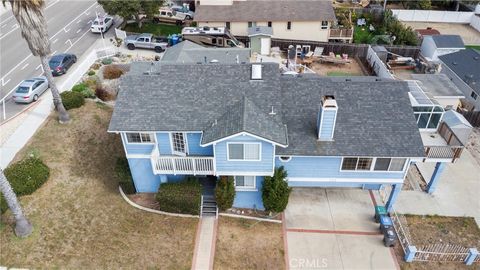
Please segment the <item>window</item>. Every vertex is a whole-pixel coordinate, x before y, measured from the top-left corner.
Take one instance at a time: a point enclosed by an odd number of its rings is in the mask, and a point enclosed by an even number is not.
[[[289,22],[291,21],[287,22],[287,30],[291,30],[291,22]]]
[[[280,156],[279,158],[281,162],[287,162],[291,160],[293,158],[290,156]]]
[[[258,143],[229,143],[227,144],[228,156],[228,160],[235,160],[256,161],[260,161],[260,144]]]
[[[414,106],[413,109],[416,121],[417,121],[418,128],[423,129],[436,129],[440,121],[443,114],[444,110],[441,106]]]
[[[267,24],[268,27],[272,27],[272,22],[270,20]]]
[[[230,29],[231,25],[230,22],[226,22],[226,28],[229,29]]]
[[[248,22],[248,26],[249,28],[252,27],[253,23],[252,22]]]
[[[154,141],[153,134],[147,133],[126,133],[128,143],[153,143]]]
[[[172,153],[176,155],[185,156],[187,153],[187,146],[186,137],[184,133],[171,133],[171,139],[172,149]]]
[[[342,170],[359,171],[368,171],[372,168],[371,167],[373,160],[373,158],[363,158],[352,157],[348,158],[343,158],[342,166],[341,168]]]
[[[235,181],[235,185],[236,189],[241,189],[239,190],[246,189],[255,189],[255,176],[236,176],[234,177]]]
[[[472,91],[471,96],[474,100],[476,100],[478,96],[474,91]]]
[[[375,162],[374,171],[403,171],[403,170],[406,160],[405,158],[377,158]]]
[[[322,21],[321,24],[321,29],[328,29],[328,21]]]

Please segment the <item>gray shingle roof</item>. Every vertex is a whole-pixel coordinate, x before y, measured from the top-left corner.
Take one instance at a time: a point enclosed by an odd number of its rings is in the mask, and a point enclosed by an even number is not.
[[[250,21],[254,22],[259,21],[313,21],[332,21],[336,20],[334,11],[332,6],[331,1],[319,0],[295,0],[258,0],[256,1],[249,0],[245,1],[233,1],[233,5],[197,5],[194,20],[200,22],[246,22]]]
[[[467,84],[478,93],[480,93],[480,52],[470,48],[453,53],[440,56],[438,58],[454,72]]]
[[[179,43],[174,46],[167,48],[161,60],[161,61],[165,62],[188,63],[209,62],[213,60],[216,60],[223,63],[237,63],[237,56],[239,62],[249,62],[250,56],[250,48],[228,48],[204,47],[187,40]]]
[[[465,47],[464,43],[462,39],[459,35],[432,35],[432,39],[433,39],[438,49],[439,48],[463,48]]]
[[[264,112],[256,105],[246,97],[244,96],[240,101],[228,108],[224,115],[222,115],[219,119],[215,119],[210,126],[205,128],[202,139],[202,144],[207,144],[229,136],[237,134],[242,132],[246,132],[269,140],[285,146],[288,144],[286,128],[282,123],[278,121],[276,115],[271,115]]]
[[[275,132],[279,131],[278,124],[286,124],[288,131],[288,148],[277,148],[277,154],[286,155],[315,156],[359,156],[424,157],[423,146],[408,96],[408,87],[406,83],[398,81],[353,80],[349,81],[315,76],[285,76],[280,74],[278,64],[270,63],[263,63],[262,73],[263,77],[262,81],[250,80],[252,64],[197,64],[193,65],[156,63],[151,69],[157,74],[147,75],[130,74],[121,78],[120,90],[108,131],[202,131],[206,132],[216,118],[218,124],[228,124],[221,117],[235,119],[238,115],[224,115],[246,96],[256,109],[245,112],[254,112],[249,118],[257,114],[258,119],[266,115],[274,108],[277,119],[272,122],[262,120],[257,122],[251,121],[255,129],[262,130],[270,129],[269,125],[276,126]],[[339,106],[333,142],[317,141],[316,118],[321,100],[324,95],[334,95]],[[233,130],[238,130],[238,126],[233,127],[223,127],[220,131],[211,134],[228,134]],[[262,136],[276,136],[280,134],[275,133]],[[206,134],[210,137],[224,136]]]
[[[420,82],[420,85],[425,92],[429,93],[435,97],[450,97],[454,96],[459,97],[464,97],[464,95],[453,82],[449,79],[447,75],[443,74],[412,74],[411,78]]]
[[[273,36],[273,29],[272,27],[264,26],[257,26],[253,27],[249,27],[248,30],[248,35],[249,37],[257,35]]]

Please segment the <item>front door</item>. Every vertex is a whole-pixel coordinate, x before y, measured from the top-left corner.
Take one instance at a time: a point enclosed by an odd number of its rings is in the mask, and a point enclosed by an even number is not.
[[[172,153],[175,155],[182,156],[186,156],[188,152],[187,145],[186,134],[184,133],[171,133],[171,139],[172,149]]]

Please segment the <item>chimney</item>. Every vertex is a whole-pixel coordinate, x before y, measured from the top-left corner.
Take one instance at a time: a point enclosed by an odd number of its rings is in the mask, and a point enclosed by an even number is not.
[[[318,140],[323,141],[332,141],[333,139],[338,108],[337,103],[334,96],[324,96],[321,102],[321,106],[318,115],[317,120]]]

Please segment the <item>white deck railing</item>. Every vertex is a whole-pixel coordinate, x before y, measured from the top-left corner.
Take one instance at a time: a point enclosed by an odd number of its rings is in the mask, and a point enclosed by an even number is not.
[[[214,175],[214,157],[202,157],[198,156],[194,157],[190,156],[186,157],[172,156],[160,156],[154,152],[158,152],[155,146],[152,152],[151,159],[152,167],[155,174],[181,174],[204,175]]]

